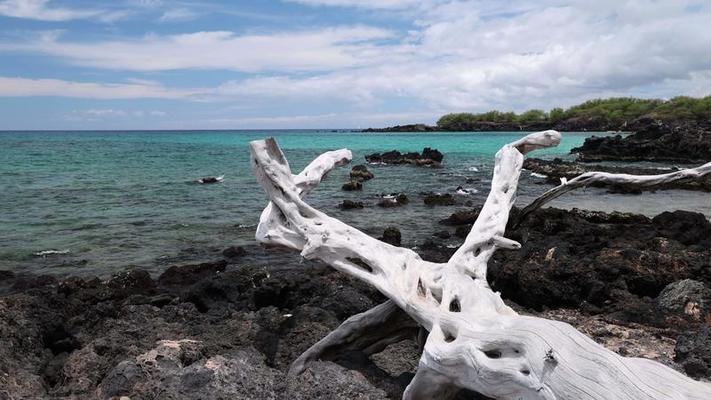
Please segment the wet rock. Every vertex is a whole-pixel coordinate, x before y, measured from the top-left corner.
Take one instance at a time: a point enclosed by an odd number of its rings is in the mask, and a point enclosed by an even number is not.
[[[224,271],[227,265],[227,261],[221,260],[219,261],[206,263],[178,266],[171,266],[159,276],[158,281],[159,285],[189,285],[195,283],[204,278],[212,276]],[[224,251],[226,252],[232,248],[229,248]]]
[[[374,174],[368,170],[366,166],[361,164],[362,165],[357,165],[352,168],[350,172],[350,176],[351,180],[355,180],[363,182],[363,181],[367,181],[374,178]]]
[[[430,193],[425,195],[424,199],[424,204],[430,206],[450,206],[457,204],[454,198],[450,193],[445,194],[437,193]]]
[[[231,259],[239,258],[245,256],[247,252],[246,251],[243,246],[231,246],[227,248],[222,252],[222,253],[224,257]]]
[[[404,194],[401,193],[395,194],[396,193],[388,195],[384,195],[381,199],[377,204],[378,206],[386,208],[397,207],[405,205],[409,203],[408,197]]]
[[[451,233],[450,232],[446,230],[442,230],[435,233],[434,236],[439,238],[442,239],[448,239],[451,237]]]
[[[342,190],[347,191],[351,191],[362,190],[362,185],[361,181],[352,179],[348,182],[342,185]]]
[[[428,147],[423,149],[421,154],[417,152],[402,153],[395,150],[383,153],[376,153],[364,156],[368,163],[381,164],[390,164],[394,165],[407,164],[419,166],[439,166],[443,160],[443,154],[437,150]]]
[[[684,332],[677,340],[675,351],[675,361],[681,364],[685,373],[696,378],[708,378],[711,374],[711,331],[709,326],[702,326],[699,330]]]
[[[401,234],[400,230],[395,227],[387,227],[384,231],[383,236],[378,239],[382,241],[390,244],[396,246],[401,246]]]
[[[478,217],[482,207],[478,207],[473,209],[459,210],[450,215],[450,217],[440,220],[439,223],[441,224],[453,226],[462,225],[470,225],[474,223]]]
[[[690,279],[685,279],[667,285],[662,291],[657,299],[658,306],[663,309],[669,312],[686,314],[699,321],[710,309],[711,305],[711,290],[702,282]]]
[[[342,210],[360,209],[364,208],[364,206],[363,202],[357,201],[347,200],[343,200],[341,204],[339,204],[339,208],[344,209]]]

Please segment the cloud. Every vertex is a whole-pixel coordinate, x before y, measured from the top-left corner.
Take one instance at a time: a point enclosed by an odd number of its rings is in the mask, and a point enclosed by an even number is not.
[[[0,97],[21,97],[44,96],[107,99],[125,99],[146,98],[169,99],[187,99],[201,95],[201,91],[197,89],[179,89],[167,88],[159,84],[147,82],[141,83],[102,83],[70,81],[55,79],[32,79],[8,77],[0,77]]]
[[[65,114],[65,119],[69,121],[102,121],[115,119],[155,117],[161,117],[167,115],[166,112],[154,110],[149,111],[139,110],[105,109],[88,109],[84,110],[74,110],[66,115]]]
[[[433,117],[449,111],[480,111],[492,108],[512,110],[566,106],[595,97],[620,96],[668,97],[680,94],[703,95],[711,94],[711,25],[711,8],[691,0],[604,0],[585,2],[557,0],[467,1],[430,0],[416,3],[406,0],[364,2],[353,0],[297,0],[306,5],[387,9],[410,22],[405,31],[373,26],[337,26],[243,34],[221,31],[160,34],[110,40],[78,40],[47,33],[21,41],[0,43],[0,51],[30,52],[56,57],[78,66],[123,71],[135,71],[140,78],[160,79],[159,71],[171,71],[171,81],[183,70],[229,70],[240,74],[225,73],[225,82],[209,87],[173,88],[159,82],[136,79],[118,83],[81,82],[46,79],[0,78],[0,96],[58,96],[100,98],[154,98],[228,102],[235,106],[269,107],[279,119],[271,118],[266,108],[263,116],[222,119],[222,123],[234,122],[255,126],[268,124],[323,126],[345,120],[364,125],[406,121],[398,119],[404,115]],[[320,113],[283,116],[282,109],[303,109],[305,103],[324,107]],[[381,116],[381,120],[369,119],[369,112]]]
[[[289,1],[311,6],[327,6],[350,7],[369,9],[402,9],[420,6],[427,1],[417,0],[287,0]]]
[[[265,34],[240,35],[226,31],[207,31],[173,35],[148,35],[139,39],[91,42],[77,42],[63,41],[56,35],[42,35],[26,42],[0,43],[0,50],[38,53],[60,57],[74,64],[89,67],[118,70],[141,71],[158,71],[188,69],[220,69],[252,72],[285,70],[290,71],[317,71],[362,65],[374,54],[382,51],[374,41],[390,38],[393,34],[385,29],[363,26],[352,26],[314,30]]]
[[[187,8],[173,8],[175,9],[170,9],[164,12],[158,20],[162,22],[167,22],[184,21],[191,20],[197,18],[199,14]]]
[[[124,11],[113,11],[101,9],[87,9],[56,7],[50,6],[50,0],[5,0],[0,2],[0,15],[8,17],[31,19],[45,21],[66,21],[70,20],[96,18],[104,22],[112,22],[128,14]]]

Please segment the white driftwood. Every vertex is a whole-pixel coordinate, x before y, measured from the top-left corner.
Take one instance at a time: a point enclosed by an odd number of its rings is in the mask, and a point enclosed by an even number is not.
[[[614,186],[625,185],[635,187],[654,187],[682,180],[698,180],[711,173],[711,162],[710,162],[695,168],[685,169],[669,173],[656,175],[641,175],[617,174],[602,172],[590,172],[584,173],[570,180],[562,179],[561,184],[547,191],[521,210],[521,212],[518,217],[517,225],[532,212],[564,194],[577,189],[586,187],[593,184],[609,186]]]
[[[254,173],[272,201],[262,216],[256,239],[266,244],[277,244],[299,250],[304,258],[322,260],[337,269],[371,284],[429,332],[416,375],[404,394],[405,399],[450,398],[462,387],[496,399],[622,400],[683,399],[711,399],[711,385],[695,381],[661,364],[648,360],[622,357],[606,349],[565,323],[520,315],[504,304],[499,295],[491,290],[486,280],[487,262],[497,249],[517,249],[519,244],[503,236],[514,199],[524,154],[535,149],[558,145],[561,136],[553,130],[533,134],[505,146],[497,153],[491,191],[466,241],[447,263],[441,264],[424,261],[413,251],[383,243],[346,224],[311,207],[300,198],[307,191],[301,181],[291,173],[287,160],[273,138],[252,142],[250,148]],[[369,326],[392,311],[392,304],[386,304],[348,320],[322,347],[352,343],[347,334]],[[335,166],[333,162],[316,162],[324,172]]]

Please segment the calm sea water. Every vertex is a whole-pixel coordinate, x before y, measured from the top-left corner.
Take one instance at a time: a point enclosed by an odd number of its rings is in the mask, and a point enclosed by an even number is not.
[[[369,166],[377,178],[366,183],[363,192],[341,192],[340,185],[347,180],[349,166],[335,171],[307,200],[316,207],[377,237],[390,224],[401,229],[406,246],[415,246],[443,227],[435,222],[451,214],[457,207],[424,207],[420,193],[428,191],[453,193],[459,185],[479,192],[462,198],[479,205],[485,198],[493,164],[493,155],[502,145],[521,137],[522,133],[373,133],[310,131],[218,131],[132,132],[0,132],[0,269],[74,275],[105,275],[128,266],[140,266],[156,273],[169,265],[218,259],[223,249],[234,244],[246,246],[249,254],[244,262],[265,265],[295,261],[299,256],[264,250],[254,244],[253,231],[267,199],[253,177],[249,166],[248,141],[271,136],[276,137],[296,173],[321,152],[346,147],[353,151],[355,164],[364,162],[364,154],[388,150],[421,151],[423,147],[435,147],[445,154],[444,166],[438,169],[403,166]],[[700,210],[711,216],[711,208],[703,194],[673,191],[641,196],[606,195],[602,190],[592,189],[558,199],[556,206],[607,210],[617,209],[655,214],[670,207]],[[550,187],[524,171],[519,191],[519,204],[525,203]],[[569,149],[581,144],[588,133],[566,133],[560,147],[536,153],[541,157],[567,156]],[[404,192],[412,199],[409,205],[394,210],[375,207],[380,193]],[[336,206],[344,199],[360,200],[371,206],[363,210],[341,211]],[[226,175],[222,184],[200,185],[195,180],[206,175]]]

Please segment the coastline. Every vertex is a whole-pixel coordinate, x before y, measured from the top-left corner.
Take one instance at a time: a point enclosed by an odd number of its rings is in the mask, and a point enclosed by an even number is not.
[[[11,375],[0,374],[0,387],[12,388],[13,394],[38,397],[86,396],[94,393],[100,398],[169,395],[197,398],[206,390],[224,396],[271,398],[323,398],[348,399],[359,393],[372,399],[399,398],[417,363],[418,349],[414,336],[388,348],[385,352],[372,356],[354,353],[314,363],[299,378],[286,374],[289,365],[299,354],[348,317],[384,301],[382,294],[320,263],[306,262],[292,268],[258,269],[234,260],[171,267],[154,279],[141,270],[120,271],[107,279],[65,277],[60,280],[42,275],[0,273],[0,285],[6,289],[0,297],[0,334],[13,345],[0,349],[3,369],[15,371]],[[690,285],[684,280],[692,277],[708,288],[711,276],[704,272],[703,259],[710,257],[711,222],[695,213],[665,213],[652,219],[632,214],[541,209],[520,227],[505,234],[523,243],[521,251],[496,253],[490,271],[490,284],[501,291],[508,304],[523,313],[567,321],[617,353],[654,359],[699,378],[711,378],[711,364],[698,364],[707,339],[705,289],[678,296],[672,294]],[[435,238],[419,247],[423,258],[438,262],[454,250]],[[476,218],[476,211],[459,220],[464,228]],[[698,302],[692,312],[687,306],[691,300]],[[238,381],[220,376],[240,377]]]

